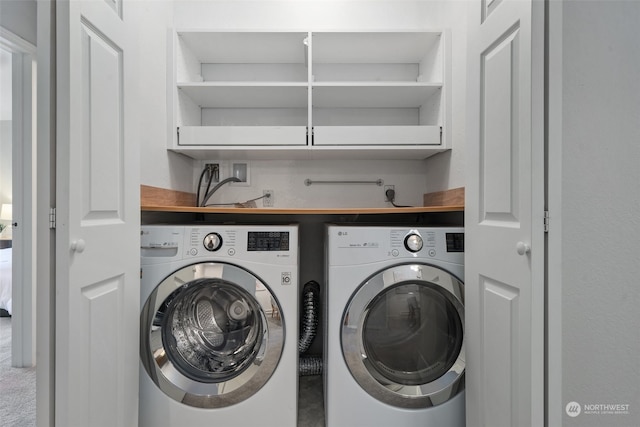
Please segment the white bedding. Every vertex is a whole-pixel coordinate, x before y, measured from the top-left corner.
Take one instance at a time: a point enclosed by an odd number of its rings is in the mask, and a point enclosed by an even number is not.
[[[3,308],[11,314],[12,310],[12,251],[11,247],[6,249],[0,249],[0,308]]]

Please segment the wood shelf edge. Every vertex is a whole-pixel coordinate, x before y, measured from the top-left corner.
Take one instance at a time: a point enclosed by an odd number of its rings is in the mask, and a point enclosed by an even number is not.
[[[448,190],[429,193],[423,194],[423,206],[446,206],[451,205],[464,207],[465,199],[465,187],[460,187]]]
[[[142,206],[148,205],[161,206],[179,206],[186,207],[195,205],[196,201],[196,194],[187,192],[165,189],[166,188],[155,187],[147,185],[140,185],[140,197]]]
[[[368,214],[391,214],[414,213],[455,212],[464,210],[464,206],[457,205],[403,208],[286,208],[211,208],[199,207],[142,205],[140,210],[150,212],[196,213],[211,214],[279,214],[302,215],[340,215],[351,214],[355,215]]]

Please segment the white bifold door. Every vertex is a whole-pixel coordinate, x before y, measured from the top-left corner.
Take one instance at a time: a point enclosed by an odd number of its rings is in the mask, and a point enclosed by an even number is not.
[[[123,0],[56,1],[56,164],[56,186],[57,222],[56,226],[55,375],[55,426],[134,426],[138,422],[139,271],[139,147],[135,131],[136,126],[135,89],[137,79],[135,27],[130,21],[131,12]]]
[[[465,222],[466,232],[466,265],[467,403],[467,425],[477,427],[543,426],[544,419],[544,157],[544,2],[539,0],[484,0],[470,2],[468,19],[469,27],[468,64],[468,167]]]

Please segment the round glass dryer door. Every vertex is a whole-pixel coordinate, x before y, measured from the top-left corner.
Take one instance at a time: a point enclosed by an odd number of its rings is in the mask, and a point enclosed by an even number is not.
[[[392,406],[407,408],[420,408],[438,405],[450,399],[463,389],[465,364],[464,347],[464,284],[451,274],[439,268],[424,264],[406,264],[386,269],[371,277],[359,287],[350,300],[343,315],[341,337],[343,355],[350,372],[362,388],[375,398]]]
[[[258,391],[269,379],[277,367],[283,348],[284,327],[282,319],[266,315],[274,310],[282,311],[275,296],[262,281],[242,268],[225,263],[201,263],[185,267],[175,272],[160,283],[146,301],[141,314],[141,360],[149,376],[162,391],[175,400],[194,407],[209,408],[226,407],[247,399]]]

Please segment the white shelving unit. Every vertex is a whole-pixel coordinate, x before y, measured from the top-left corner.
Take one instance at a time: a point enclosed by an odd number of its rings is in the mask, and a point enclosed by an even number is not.
[[[171,149],[196,158],[286,158],[424,158],[450,148],[446,126],[449,114],[448,77],[448,37],[445,31],[378,32],[231,32],[178,30],[172,33],[169,86]]]

